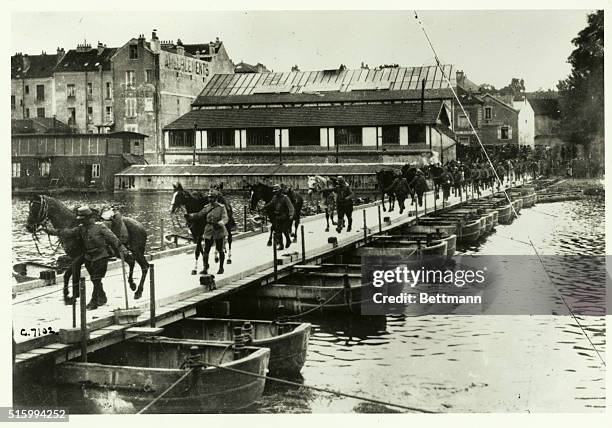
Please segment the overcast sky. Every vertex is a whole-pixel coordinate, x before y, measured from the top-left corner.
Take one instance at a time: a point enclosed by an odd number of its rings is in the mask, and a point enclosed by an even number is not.
[[[93,46],[99,41],[115,48],[143,32],[149,40],[153,28],[157,29],[160,39],[176,41],[179,37],[184,43],[208,42],[218,36],[234,62],[262,63],[275,71],[287,71],[296,63],[302,71],[336,68],[341,64],[357,69],[362,61],[371,67],[395,63],[404,66],[434,64],[432,53],[412,11],[317,11],[153,12],[88,12],[14,13],[11,20],[12,52],[36,54],[44,50],[48,53],[54,53],[57,46],[73,49],[85,39]],[[533,11],[420,11],[419,15],[442,61],[461,68],[474,83],[489,83],[499,88],[509,83],[512,77],[524,78],[527,91],[555,88],[557,81],[566,77],[570,70],[566,61],[573,48],[571,41],[586,24],[587,10]]]

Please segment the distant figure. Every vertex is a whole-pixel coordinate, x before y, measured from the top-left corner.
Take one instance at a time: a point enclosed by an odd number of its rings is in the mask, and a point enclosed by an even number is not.
[[[45,230],[52,235],[57,235],[63,238],[70,237],[80,237],[83,242],[85,251],[84,256],[84,263],[94,287],[91,299],[87,305],[87,309],[93,310],[107,303],[107,297],[104,291],[102,281],[106,274],[107,269],[108,259],[111,255],[108,249],[109,245],[118,254],[127,255],[127,249],[121,244],[119,240],[104,223],[96,223],[93,212],[88,206],[83,206],[77,209],[77,220],[81,224],[75,228],[57,229],[49,227]]]
[[[203,235],[204,243],[203,260],[204,266],[203,273],[208,275],[210,250],[214,244],[219,256],[219,268],[216,274],[223,274],[225,257],[224,246],[224,241],[227,236],[227,232],[226,225],[229,220],[228,214],[224,204],[219,202],[219,191],[211,189],[208,194],[208,199],[209,203],[201,210],[194,214],[185,214],[186,221],[197,224],[205,221]]]
[[[336,229],[339,234],[344,226],[344,217],[346,216],[348,224],[347,232],[351,232],[352,224],[353,198],[353,193],[345,180],[342,176],[337,176],[337,184],[336,188],[337,200],[338,224]]]

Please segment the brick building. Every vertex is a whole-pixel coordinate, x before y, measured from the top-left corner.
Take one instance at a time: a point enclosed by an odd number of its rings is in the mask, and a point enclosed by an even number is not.
[[[142,133],[148,136],[145,140],[144,154],[147,161],[151,163],[164,163],[164,147],[162,143],[162,128],[190,110],[192,103],[213,74],[221,73],[234,73],[234,66],[228,55],[222,42],[218,40],[205,44],[183,44],[179,38],[176,43],[159,40],[154,30],[149,42],[142,35],[129,41],[115,52],[112,58],[115,129]]]
[[[166,163],[191,163],[195,155],[197,163],[331,163],[362,163],[401,164],[414,161],[422,162],[434,159],[449,160],[455,157],[455,143],[452,128],[452,91],[436,66],[407,68],[394,66],[375,69],[341,69],[305,72],[217,74],[206,86],[193,104],[193,110],[166,126],[165,130]],[[453,66],[445,65],[445,74],[454,81]]]
[[[53,117],[56,113],[54,78],[54,71],[57,64],[64,56],[64,50],[58,48],[57,53],[49,55],[44,52],[40,55],[31,55],[19,53],[11,57],[11,119],[20,119]]]
[[[117,49],[109,48],[100,43],[94,49],[88,43],[77,45],[77,49],[69,50],[55,68],[54,77],[56,108],[56,115],[58,119],[66,123],[79,133],[103,133],[111,129],[113,120],[113,95],[112,74],[110,58]]]

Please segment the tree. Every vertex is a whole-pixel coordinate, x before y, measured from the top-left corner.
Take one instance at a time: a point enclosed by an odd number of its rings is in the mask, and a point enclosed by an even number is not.
[[[500,95],[511,95],[515,96],[524,93],[525,91],[524,79],[512,78],[511,83],[508,85],[500,89],[499,92]]]
[[[493,85],[486,83],[479,85],[479,91],[480,93],[497,94],[498,92],[498,90]]]
[[[567,59],[572,67],[570,75],[564,80],[559,81],[557,87],[559,91],[561,112],[562,116],[560,129],[563,136],[571,142],[588,146],[595,135],[603,135],[604,131],[604,14],[602,9],[587,15],[587,25],[572,41],[576,48]]]

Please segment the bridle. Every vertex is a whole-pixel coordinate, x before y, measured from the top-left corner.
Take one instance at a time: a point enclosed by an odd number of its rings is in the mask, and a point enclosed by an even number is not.
[[[48,200],[44,195],[39,195],[39,201],[29,201],[29,208],[30,213],[34,204],[39,204],[38,212],[36,215],[36,222],[33,224],[37,227],[31,234],[37,251],[40,256],[46,257],[47,255],[42,254],[39,247],[40,241],[37,232],[49,222],[48,215],[48,211],[49,207]],[[60,239],[54,247],[51,241],[50,236],[47,232],[47,236],[49,241],[49,247],[53,250],[51,255],[55,255],[61,245],[61,241]]]

